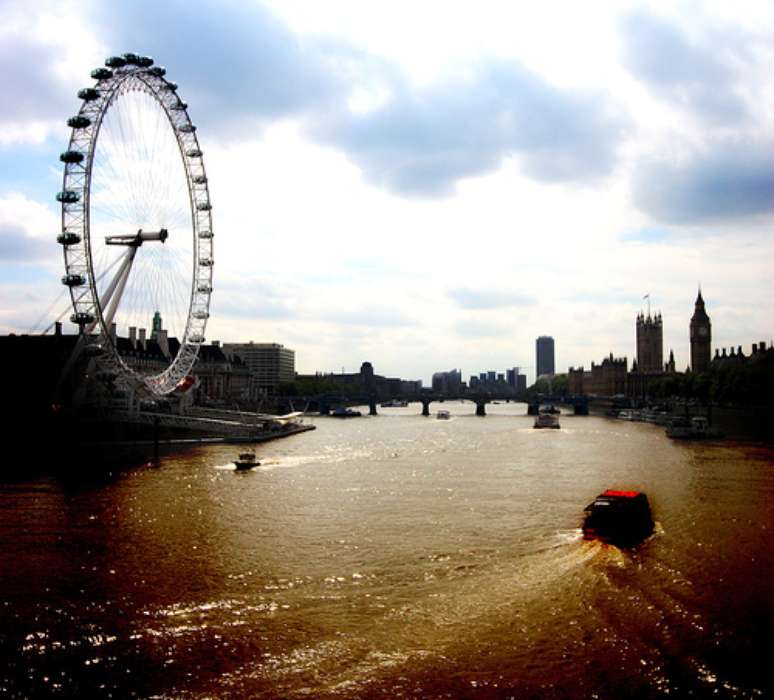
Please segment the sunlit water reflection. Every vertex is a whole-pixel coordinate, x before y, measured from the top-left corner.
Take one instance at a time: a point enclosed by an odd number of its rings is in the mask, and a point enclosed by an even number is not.
[[[451,421],[420,417],[418,404],[359,419],[318,418],[316,431],[255,447],[261,468],[236,473],[232,461],[239,450],[229,446],[208,447],[165,458],[161,465],[96,479],[46,478],[3,484],[0,491],[1,645],[0,691],[11,697],[51,695],[169,697],[546,697],[681,696],[751,697],[772,691],[765,664],[771,643],[773,557],[770,536],[774,512],[772,450],[745,444],[674,444],[654,425],[563,415],[561,431],[534,431],[522,405],[489,405],[487,418],[475,417],[473,404],[447,403]],[[607,486],[645,490],[652,502],[658,530],[643,546],[627,551],[582,539],[579,528],[583,507]]]

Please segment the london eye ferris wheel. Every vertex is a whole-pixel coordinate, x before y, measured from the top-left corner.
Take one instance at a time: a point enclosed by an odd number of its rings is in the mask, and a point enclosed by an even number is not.
[[[176,84],[165,77],[166,71],[150,58],[130,53],[108,58],[104,66],[91,71],[96,84],[78,91],[82,103],[78,114],[68,119],[71,133],[68,149],[59,156],[64,165],[63,186],[56,198],[61,204],[61,234],[57,237],[64,251],[65,274],[61,280],[69,289],[73,310],[71,321],[79,326],[82,338],[96,338],[90,343],[102,367],[153,395],[167,395],[187,379],[204,339],[212,291],[213,261],[213,236],[210,198],[202,151],[185,102],[179,97]],[[146,327],[153,316],[163,318],[170,338],[164,367],[155,366],[144,371],[120,354],[112,329],[114,323],[120,330]]]

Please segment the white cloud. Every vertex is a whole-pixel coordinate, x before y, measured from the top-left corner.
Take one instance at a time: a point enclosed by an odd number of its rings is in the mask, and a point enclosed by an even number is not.
[[[59,226],[53,205],[32,201],[32,185],[49,181],[49,173],[12,166],[34,142],[54,155],[66,145],[63,121],[78,107],[74,94],[108,51],[153,53],[169,70],[200,129],[214,206],[216,267],[209,339],[282,341],[296,350],[299,371],[350,371],[369,359],[380,373],[428,380],[434,370],[462,366],[464,373],[534,364],[534,338],[542,333],[555,336],[558,368],[598,361],[610,352],[634,357],[634,317],[647,291],[665,318],[665,355],[674,346],[678,367],[688,363],[688,321],[700,280],[718,343],[739,345],[770,337],[774,306],[770,202],[763,147],[774,139],[774,89],[770,85],[774,15],[768,3],[748,3],[732,12],[722,3],[669,3],[515,4],[301,2],[286,0],[256,6],[205,3],[180,19],[174,2],[159,9],[149,30],[143,14],[144,5],[7,4],[1,9],[4,70],[24,79],[23,99],[0,108],[0,254],[6,257],[0,291],[0,328],[25,330],[60,291],[61,250],[52,242]],[[683,57],[683,69],[675,72],[657,61],[665,56]],[[20,268],[36,278],[25,284]]]

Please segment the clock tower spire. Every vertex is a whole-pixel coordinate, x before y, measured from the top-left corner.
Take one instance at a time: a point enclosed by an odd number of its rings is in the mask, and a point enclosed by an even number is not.
[[[705,304],[699,287],[694,313],[690,321],[691,368],[693,372],[702,372],[708,369],[711,358],[711,323],[705,309]]]

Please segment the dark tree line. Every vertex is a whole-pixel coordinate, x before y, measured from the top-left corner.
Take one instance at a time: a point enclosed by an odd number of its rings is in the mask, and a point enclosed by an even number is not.
[[[774,405],[774,352],[767,352],[765,356],[744,362],[710,367],[708,371],[701,373],[686,373],[666,376],[653,382],[648,389],[653,398],[664,398],[677,397],[689,399],[697,399],[703,402],[711,401],[721,405]]]
[[[567,374],[555,374],[551,379],[543,378],[538,379],[527,391],[528,398],[533,399],[539,395],[543,395],[564,396],[568,394],[568,379]]]

